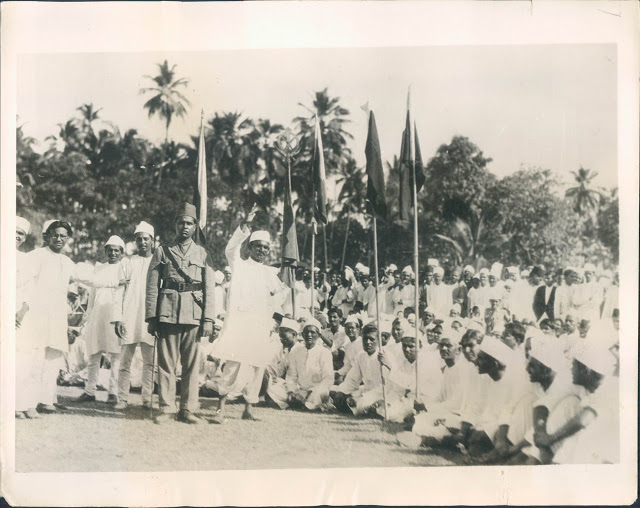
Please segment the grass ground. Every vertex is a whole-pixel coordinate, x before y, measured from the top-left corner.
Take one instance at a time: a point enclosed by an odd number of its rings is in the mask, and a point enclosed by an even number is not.
[[[81,394],[81,389],[61,387],[59,401],[69,407],[67,412],[51,415],[43,415],[37,420],[16,420],[16,472],[147,471],[294,468],[425,466],[454,465],[455,456],[436,455],[426,450],[418,452],[398,446],[394,435],[381,429],[381,420],[360,419],[340,414],[283,411],[266,407],[255,409],[260,422],[247,422],[240,418],[243,408],[241,404],[229,404],[227,421],[222,426],[209,424],[205,421],[197,426],[172,421],[163,425],[156,425],[149,418],[149,411],[140,408],[140,395],[132,393],[129,410],[117,413],[106,401],[106,392],[97,392],[97,403],[74,404],[72,400]],[[200,416],[211,417],[218,404],[215,399],[201,398]]]

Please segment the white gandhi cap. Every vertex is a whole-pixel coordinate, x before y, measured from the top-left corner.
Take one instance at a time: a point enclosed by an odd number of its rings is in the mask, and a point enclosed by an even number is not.
[[[141,221],[137,226],[134,232],[134,235],[140,233],[145,233],[149,234],[153,239],[154,235],[154,230],[153,226],[148,223],[144,221]]]
[[[505,365],[509,365],[514,356],[514,352],[502,341],[491,337],[485,337],[479,347],[479,350],[484,352]]]
[[[251,234],[249,239],[249,243],[253,242],[254,241],[261,241],[271,245],[271,241],[269,232],[264,230],[259,230],[252,233]]]
[[[108,245],[121,247],[124,251],[125,247],[124,241],[117,235],[112,235],[107,241],[104,246],[108,246]]]
[[[16,216],[16,229],[20,229],[21,230],[26,234],[28,234],[30,230],[30,224],[28,220],[22,217],[18,216]]]

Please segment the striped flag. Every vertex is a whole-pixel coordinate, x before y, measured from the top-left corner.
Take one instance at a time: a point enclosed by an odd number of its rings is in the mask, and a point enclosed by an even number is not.
[[[313,162],[313,181],[314,203],[313,213],[316,220],[326,225],[327,224],[326,197],[326,178],[322,139],[319,118],[316,111],[315,128],[315,136]]]
[[[366,209],[368,214],[384,220],[388,215],[388,207],[385,194],[385,185],[382,161],[379,141],[375,118],[373,111],[369,111],[369,120],[368,133],[365,147],[366,163],[366,170],[368,175],[366,201]]]
[[[207,221],[207,173],[206,164],[205,143],[203,119],[204,111],[202,111],[201,118],[201,125],[198,150],[198,160],[197,179],[195,189],[194,202],[198,217],[196,236],[197,243],[204,245],[206,244],[206,237],[204,233]]]

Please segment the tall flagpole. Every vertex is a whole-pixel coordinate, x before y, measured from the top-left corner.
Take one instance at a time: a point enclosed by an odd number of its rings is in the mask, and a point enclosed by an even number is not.
[[[416,393],[415,391],[416,401],[419,397],[419,352],[420,348],[419,327],[420,320],[419,301],[419,250],[418,227],[418,211],[417,194],[416,171],[415,132],[414,126],[411,116],[408,126],[412,135],[410,136],[411,142],[410,148],[411,152],[413,183],[412,187],[413,197],[414,233],[414,262],[415,284],[414,300],[415,322],[416,358]],[[410,94],[411,88],[409,87],[407,105],[410,116]]]
[[[374,214],[373,221],[374,247],[374,263],[376,290],[376,311],[377,333],[378,344],[379,352],[382,352],[382,347],[380,327],[379,289],[379,278],[377,236],[377,221]],[[387,412],[386,389],[385,377],[384,376],[383,366],[380,362],[380,369],[382,386],[382,390],[384,409],[384,421],[388,420]]]
[[[314,293],[315,289],[315,244],[317,229],[317,223],[314,215],[312,219],[312,240],[311,263],[311,316],[315,318],[315,297]],[[314,191],[314,203],[315,201],[315,193]]]

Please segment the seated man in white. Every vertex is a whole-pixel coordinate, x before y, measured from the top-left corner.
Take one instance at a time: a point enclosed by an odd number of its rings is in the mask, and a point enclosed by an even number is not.
[[[381,365],[377,356],[378,348],[378,332],[376,324],[370,323],[364,327],[362,335],[362,346],[364,350],[357,355],[354,362],[342,383],[332,389],[330,393],[336,408],[341,411],[350,410],[356,415],[362,415],[372,410],[382,400],[381,379]]]
[[[285,409],[289,407],[288,400],[289,395],[285,381],[289,366],[291,350],[295,348],[304,348],[304,346],[298,342],[298,337],[299,325],[295,320],[284,317],[279,327],[279,336],[282,347],[274,357],[266,369],[269,380],[266,395],[281,409]]]
[[[342,366],[337,371],[335,375],[335,382],[338,384],[342,382],[353,364],[358,354],[363,351],[362,342],[360,339],[360,333],[362,326],[361,322],[355,315],[349,315],[344,324],[344,330],[348,340],[344,344],[341,348],[343,352]]]
[[[331,352],[323,346],[322,342],[318,342],[322,328],[320,324],[314,317],[307,321],[302,333],[303,339],[303,344],[291,349],[285,383],[288,394],[287,400],[290,406],[304,407],[309,410],[319,409],[329,401],[329,390],[333,382],[333,364]]]

